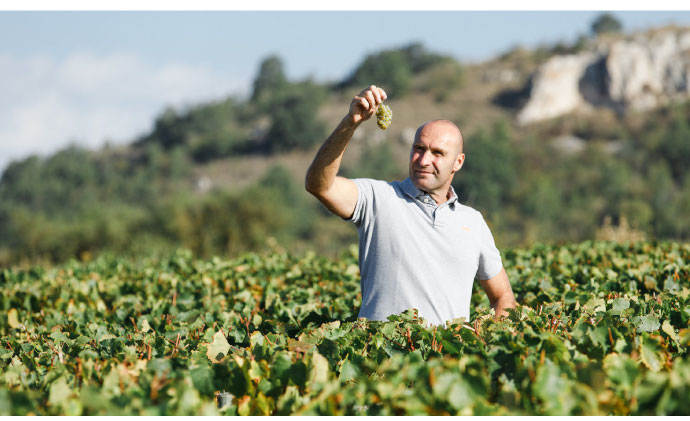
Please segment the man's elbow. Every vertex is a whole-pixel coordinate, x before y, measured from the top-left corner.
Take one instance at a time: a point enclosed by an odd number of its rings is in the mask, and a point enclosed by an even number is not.
[[[323,190],[320,185],[312,180],[307,176],[305,179],[305,190],[309,193],[318,198],[320,198]]]
[[[311,167],[310,167],[307,172],[305,176],[305,182],[304,186],[306,191],[313,195],[316,195],[319,189],[318,188],[318,184],[315,179],[315,178],[311,171]]]

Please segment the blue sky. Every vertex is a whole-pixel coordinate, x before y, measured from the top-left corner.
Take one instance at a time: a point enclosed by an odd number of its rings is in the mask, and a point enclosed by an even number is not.
[[[113,143],[124,143],[150,129],[154,119],[168,104],[176,107],[248,92],[261,58],[276,53],[283,59],[289,78],[301,78],[311,76],[320,81],[341,79],[351,72],[367,53],[420,41],[428,48],[468,62],[485,60],[518,45],[529,47],[561,41],[569,42],[588,32],[590,23],[601,11],[554,12],[462,12],[265,12],[18,12],[0,11],[0,117],[0,172],[11,159],[20,159],[32,153],[49,154],[71,142],[98,149],[107,140]],[[617,12],[615,13],[627,32],[672,23],[690,27],[690,12]]]

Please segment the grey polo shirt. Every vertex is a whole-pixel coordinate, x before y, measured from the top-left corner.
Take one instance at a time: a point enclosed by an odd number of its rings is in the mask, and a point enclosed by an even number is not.
[[[502,268],[501,258],[487,224],[479,212],[459,203],[453,189],[451,199],[439,205],[427,194],[417,189],[409,178],[403,181],[388,182],[369,179],[352,179],[358,189],[358,199],[353,215],[349,220],[357,226],[359,235],[359,262],[361,277],[362,305],[358,316],[373,320],[386,320],[388,315],[400,313],[410,308],[417,308],[420,316],[435,325],[443,325],[454,318],[465,317],[469,322],[471,293],[474,279],[486,280],[496,276]]]

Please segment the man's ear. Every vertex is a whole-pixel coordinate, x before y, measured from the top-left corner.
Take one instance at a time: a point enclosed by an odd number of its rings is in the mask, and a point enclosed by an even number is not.
[[[455,164],[453,170],[453,172],[455,172],[459,171],[464,163],[465,158],[465,154],[464,153],[460,153],[462,154],[459,154],[457,160],[456,158]]]

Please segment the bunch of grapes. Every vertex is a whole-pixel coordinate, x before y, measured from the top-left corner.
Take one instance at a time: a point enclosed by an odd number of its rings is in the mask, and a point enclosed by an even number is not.
[[[388,128],[391,123],[392,119],[392,112],[390,108],[386,105],[380,104],[376,112],[377,120],[377,124],[380,129],[385,130]]]

